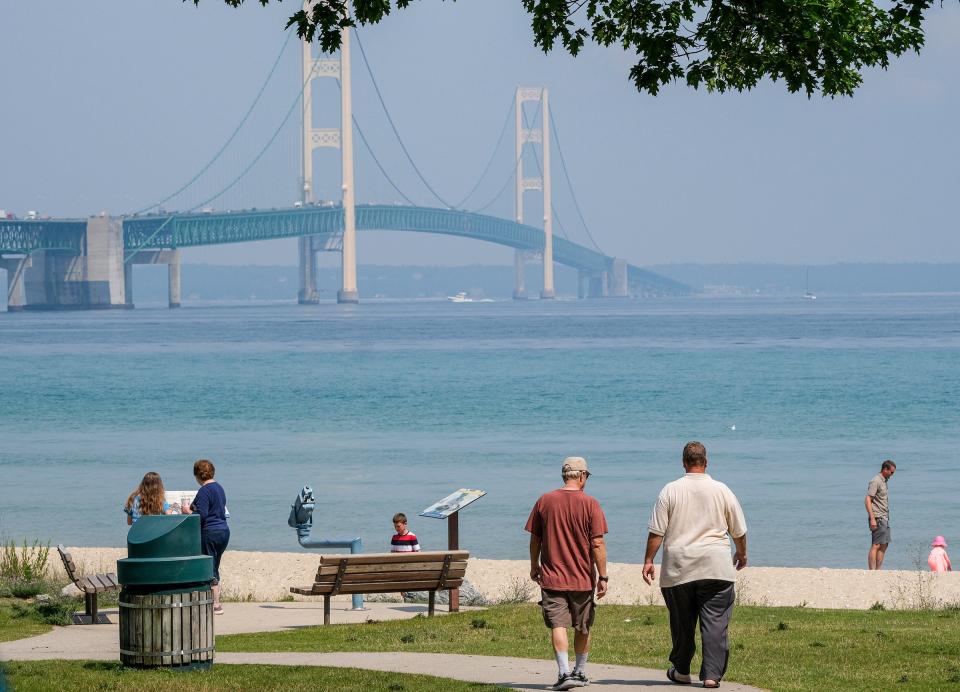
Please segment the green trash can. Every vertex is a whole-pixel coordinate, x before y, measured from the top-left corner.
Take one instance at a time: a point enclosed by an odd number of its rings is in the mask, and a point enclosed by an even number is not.
[[[117,577],[122,587],[119,598],[120,659],[124,665],[140,668],[206,669],[212,667],[215,649],[213,602],[210,584],[213,578],[213,558],[202,554],[200,539],[200,518],[196,515],[142,516],[129,530],[127,539],[128,557],[117,561]]]

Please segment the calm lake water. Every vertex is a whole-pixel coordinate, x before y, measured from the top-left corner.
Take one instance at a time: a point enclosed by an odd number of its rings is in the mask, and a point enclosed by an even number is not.
[[[691,438],[706,443],[712,476],[726,482],[741,499],[748,521],[752,565],[861,567],[870,543],[863,504],[866,483],[886,457],[898,461],[898,473],[890,482],[892,541],[886,565],[910,569],[936,533],[960,546],[959,487],[956,447],[960,434],[960,295],[818,299],[696,298],[595,302],[405,303],[221,306],[105,312],[0,315],[0,535],[76,545],[125,545],[126,524],[120,506],[145,471],[159,471],[169,489],[194,488],[191,470],[195,458],[210,457],[227,492],[234,549],[298,550],[295,533],[285,525],[290,504],[303,484],[312,485],[318,497],[314,534],[319,537],[361,536],[367,551],[388,549],[393,512],[405,511],[426,549],[445,547],[445,522],[415,516],[432,502],[462,486],[489,491],[461,515],[461,544],[481,557],[526,559],[525,518],[537,495],[559,485],[559,462],[570,453],[586,456],[594,473],[587,487],[607,511],[611,560],[642,563],[647,519],[660,487],[680,475],[680,448]]]

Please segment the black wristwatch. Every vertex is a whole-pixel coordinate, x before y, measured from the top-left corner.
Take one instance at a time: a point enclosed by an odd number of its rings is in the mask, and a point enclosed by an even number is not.
[[[609,581],[609,576],[599,576],[598,579],[598,581],[605,582]]]

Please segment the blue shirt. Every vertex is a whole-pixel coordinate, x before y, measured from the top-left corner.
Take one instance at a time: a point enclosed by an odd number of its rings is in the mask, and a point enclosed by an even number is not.
[[[191,505],[191,510],[201,516],[201,532],[228,528],[226,520],[226,499],[224,490],[218,482],[214,481],[201,486]]]
[[[135,523],[142,515],[140,511],[140,495],[136,495],[130,508],[124,506],[123,511],[131,517],[133,523]],[[162,511],[165,515],[171,506],[168,503],[164,501],[162,507]]]

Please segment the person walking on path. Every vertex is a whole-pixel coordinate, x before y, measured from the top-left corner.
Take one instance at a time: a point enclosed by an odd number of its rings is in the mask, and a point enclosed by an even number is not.
[[[868,554],[868,570],[880,570],[891,536],[889,521],[889,505],[888,482],[896,470],[896,463],[888,459],[882,463],[880,472],[869,481],[865,501],[871,535],[871,545]]]
[[[952,565],[946,551],[947,544],[943,536],[937,535],[932,543],[932,549],[928,557],[928,565],[932,572],[943,572],[952,571]]]
[[[189,507],[182,507],[184,514],[199,513],[201,520],[201,547],[203,554],[213,557],[214,567],[214,578],[212,582],[212,588],[214,603],[214,613],[223,614],[223,608],[220,599],[220,574],[219,570],[222,556],[229,542],[230,532],[226,518],[226,498],[224,490],[220,484],[214,480],[215,468],[212,462],[202,459],[194,463],[193,472],[196,480],[201,486]]]
[[[563,487],[540,496],[534,506],[524,527],[530,534],[530,578],[541,586],[541,604],[545,624],[551,631],[551,637],[559,672],[557,681],[548,690],[567,690],[589,684],[585,671],[590,646],[590,631],[595,615],[594,588],[598,599],[604,598],[608,587],[608,579],[604,536],[608,530],[604,513],[598,501],[583,491],[590,473],[583,457],[567,457],[562,464]],[[568,666],[568,627],[575,629],[574,644],[576,662],[573,671]]]
[[[699,618],[703,652],[699,677],[705,688],[717,688],[728,666],[728,626],[734,603],[736,572],[747,565],[746,524],[741,506],[732,491],[724,484],[711,478],[706,472],[708,462],[705,447],[699,442],[691,441],[684,447],[682,459],[685,476],[664,486],[659,495],[648,526],[649,531],[642,575],[648,585],[657,577],[653,559],[663,545],[660,586],[669,614],[672,643],[668,678],[676,684],[691,684],[690,665],[695,652],[695,629]],[[733,539],[735,551],[731,561],[729,536]]]

